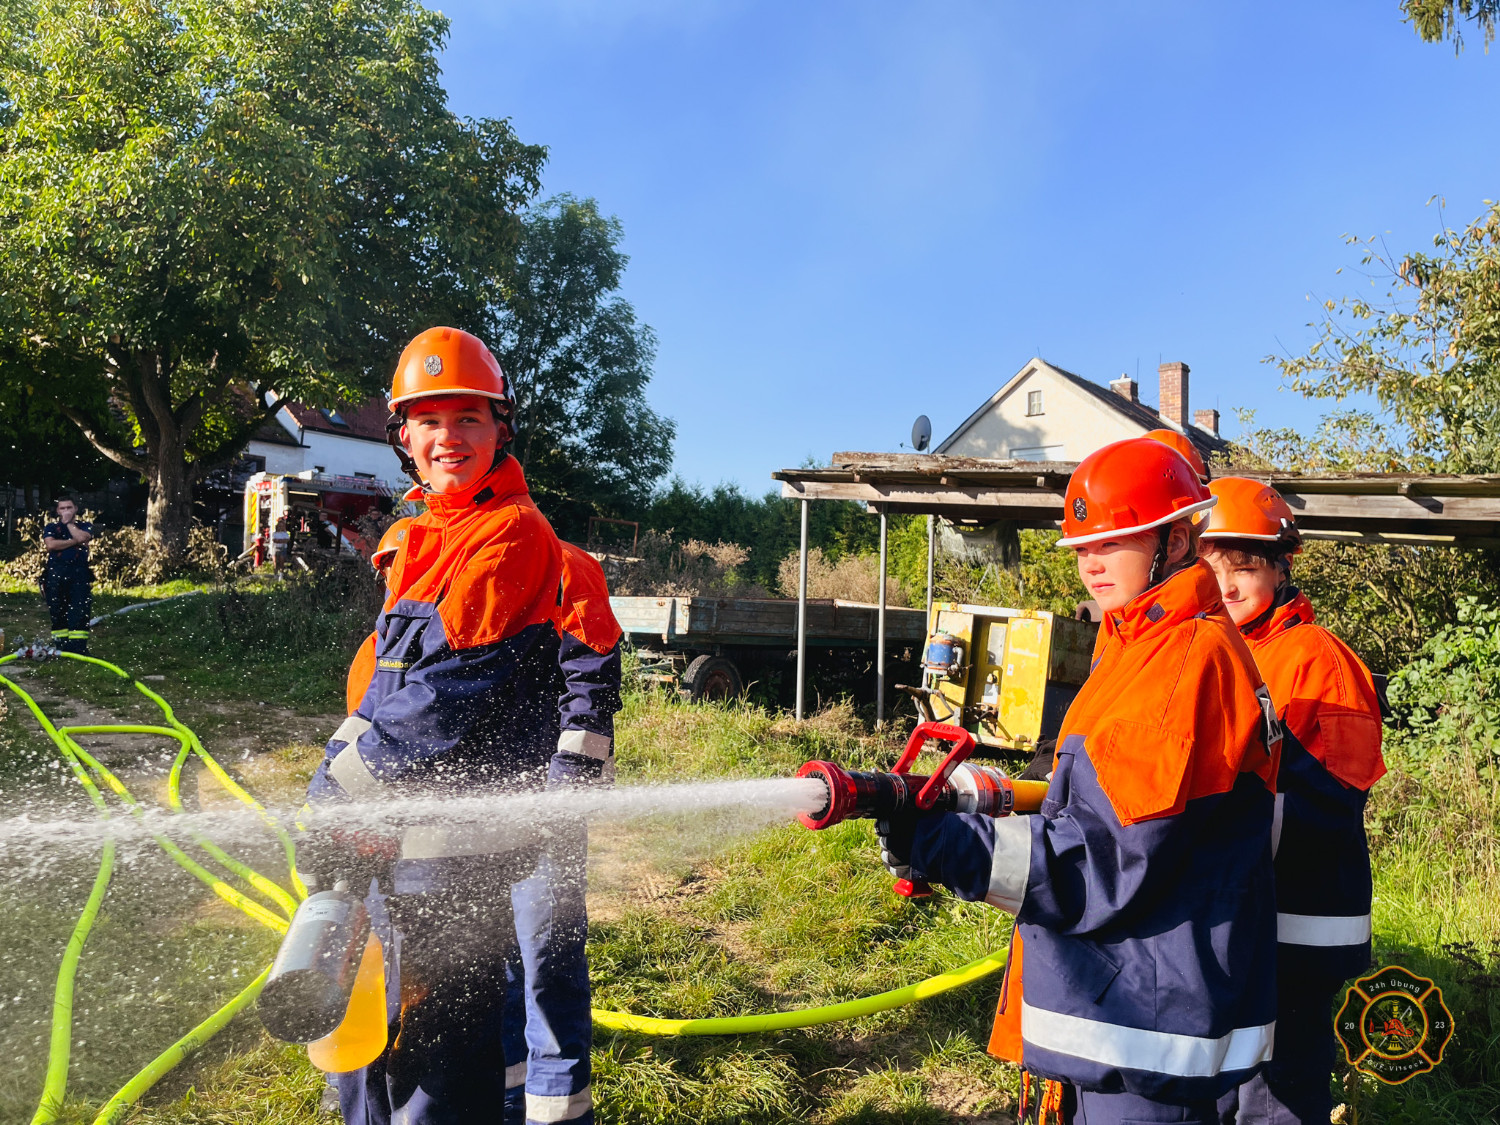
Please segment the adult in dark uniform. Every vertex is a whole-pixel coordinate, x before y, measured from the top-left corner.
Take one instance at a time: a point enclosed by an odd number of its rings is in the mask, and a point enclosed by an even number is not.
[[[53,642],[64,652],[86,654],[92,606],[91,575],[88,544],[92,538],[91,523],[77,520],[78,509],[75,500],[64,498],[56,502],[56,522],[46,525],[43,532],[43,543],[47,553],[43,582],[43,590],[51,618]]]

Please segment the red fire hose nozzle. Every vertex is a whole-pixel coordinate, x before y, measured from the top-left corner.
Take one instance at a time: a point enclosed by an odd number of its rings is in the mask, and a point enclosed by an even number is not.
[[[851,818],[888,819],[904,812],[971,812],[1000,817],[1016,811],[1034,811],[1039,808],[1048,786],[1043,782],[1013,781],[997,768],[964,762],[975,746],[971,734],[947,723],[919,723],[892,772],[849,771],[832,762],[815,760],[804,763],[796,776],[819,778],[827,788],[828,800],[817,812],[798,815],[802,824],[817,831]],[[955,745],[931,776],[910,775],[910,768],[928,738]],[[899,880],[894,890],[907,897],[922,897],[932,892],[927,883]]]

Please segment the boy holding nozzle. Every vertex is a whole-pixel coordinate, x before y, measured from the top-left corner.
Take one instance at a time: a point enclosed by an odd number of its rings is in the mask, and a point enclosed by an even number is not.
[[[399,1001],[386,1050],[370,1065],[337,1078],[346,1123],[437,1125],[502,1119],[507,1094],[505,1007],[508,968],[543,961],[550,937],[526,928],[512,906],[512,886],[537,876],[545,855],[539,831],[510,823],[415,823],[394,840],[375,833],[318,828],[317,808],[327,804],[527,789],[569,772],[575,748],[558,749],[557,638],[562,562],[559,541],[529,495],[519,464],[504,450],[514,435],[514,400],[509,383],[483,341],[459,329],[435,328],[419,334],[401,355],[390,396],[392,445],[423,490],[428,511],[413,520],[388,572],[386,600],[375,631],[374,669],[352,713],[333,738],[308,790],[314,825],[300,850],[310,876],[377,874],[397,939],[386,947],[389,977],[399,980]],[[572,966],[541,965],[571,1001],[536,1015],[558,1021],[537,1031],[572,1051],[573,1064],[527,1078],[525,1104],[528,1121],[590,1123],[587,980],[580,954]],[[567,728],[593,732],[590,715]]]
[[[1332,1106],[1330,1078],[1336,1057],[1332,1010],[1344,981],[1365,971],[1370,964],[1372,879],[1363,815],[1369,789],[1385,772],[1378,696],[1370,672],[1347,646],[1317,623],[1311,602],[1291,582],[1292,557],[1302,549],[1292,510],[1274,489],[1252,479],[1227,477],[1209,486],[1217,500],[1202,534],[1204,559],[1215,573],[1227,611],[1252,652],[1278,710],[1284,733],[1279,769],[1273,837],[1278,918],[1277,1035],[1269,1067],[1221,1099],[1224,1120],[1249,1125],[1328,1122]]]
[[[991,1050],[1048,1082],[1043,1106],[1067,1122],[1216,1124],[1218,1098],[1254,1075],[1271,1055],[1275,1016],[1275,927],[1271,843],[1278,732],[1255,664],[1224,610],[1213,574],[1196,556],[1197,532],[1191,517],[1215,504],[1198,475],[1176,451],[1147,438],[1104,446],[1079,464],[1067,488],[1061,546],[1074,549],[1081,579],[1104,611],[1105,641],[1060,730],[1048,795],[1038,815],[995,819],[957,813],[878,823],[885,861],[899,877],[944,883],[961,898],[986,901],[1018,917]]]

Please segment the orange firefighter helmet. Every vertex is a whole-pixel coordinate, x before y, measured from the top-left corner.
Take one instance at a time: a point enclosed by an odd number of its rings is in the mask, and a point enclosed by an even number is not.
[[[1160,428],[1145,432],[1144,437],[1161,442],[1180,453],[1197,474],[1202,483],[1208,483],[1211,475],[1202,455],[1193,441],[1184,434],[1167,428]]]
[[[491,351],[476,335],[450,327],[435,327],[418,334],[405,348],[398,362],[389,397],[391,410],[421,398],[469,394],[485,397],[494,402],[497,415],[509,426],[514,410],[514,396],[512,388]]]
[[[1219,501],[1208,515],[1202,535],[1204,539],[1237,539],[1284,543],[1293,554],[1301,550],[1301,537],[1296,527],[1294,513],[1281,495],[1269,485],[1248,478],[1226,477],[1210,483],[1209,490]]]
[[[1119,441],[1100,448],[1080,462],[1071,477],[1065,494],[1063,534],[1057,545],[1071,547],[1154,529],[1213,507],[1216,502],[1191,465],[1177,451],[1158,441],[1143,437]]]
[[[390,565],[406,536],[408,528],[412,521],[411,517],[404,517],[397,520],[386,529],[377,547],[370,557],[370,562],[377,570]]]

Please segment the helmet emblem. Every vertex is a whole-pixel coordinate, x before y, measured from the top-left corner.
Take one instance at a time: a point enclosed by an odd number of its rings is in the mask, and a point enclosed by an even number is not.
[[[441,356],[434,354],[430,354],[425,357],[423,367],[425,372],[430,376],[436,376],[442,373],[443,367],[443,362]]]
[[[1075,520],[1082,522],[1086,520],[1088,510],[1086,500],[1080,496],[1074,498],[1072,509]]]

